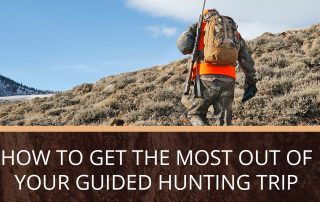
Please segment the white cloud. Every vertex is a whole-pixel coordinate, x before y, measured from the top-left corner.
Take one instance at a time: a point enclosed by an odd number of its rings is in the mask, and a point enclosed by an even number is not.
[[[193,20],[195,12],[194,11],[196,10],[200,12],[201,3],[200,1],[192,0],[126,0],[128,6],[137,10],[146,12],[154,16],[160,16],[173,17],[178,19],[187,20]]]
[[[247,0],[238,1],[232,0],[207,0],[207,8],[216,8],[224,15],[232,16],[237,22],[243,32],[244,37],[249,38],[255,37],[265,32],[280,32],[288,29],[304,27],[313,24],[320,23],[320,14],[319,10],[320,4],[320,0],[271,0],[267,1]],[[126,0],[126,5],[130,8],[145,12],[153,16],[168,17],[187,22],[193,22],[197,20],[197,18],[201,11],[202,1],[198,0]]]
[[[146,27],[146,30],[152,33],[153,37],[158,38],[156,37],[162,36],[171,37],[175,35],[176,35],[177,30],[178,29],[174,27],[170,27],[163,25],[154,25]]]

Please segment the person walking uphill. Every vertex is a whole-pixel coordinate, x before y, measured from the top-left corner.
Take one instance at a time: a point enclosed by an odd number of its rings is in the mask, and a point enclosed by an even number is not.
[[[221,114],[227,111],[226,122],[227,125],[232,125],[232,104],[234,100],[234,96],[236,75],[236,66],[239,65],[245,74],[245,90],[242,102],[246,102],[257,94],[256,81],[256,71],[254,67],[254,62],[246,46],[246,43],[237,30],[237,25],[231,17],[220,15],[216,9],[204,10],[200,18],[199,23],[194,24],[187,29],[179,38],[177,42],[178,49],[185,55],[193,53],[192,71],[190,70],[189,83],[194,83],[194,88],[189,90],[187,85],[185,94],[182,99],[182,104],[188,109],[188,118],[193,126],[208,126],[209,124],[206,117],[210,106],[213,106],[215,110],[215,115]]]

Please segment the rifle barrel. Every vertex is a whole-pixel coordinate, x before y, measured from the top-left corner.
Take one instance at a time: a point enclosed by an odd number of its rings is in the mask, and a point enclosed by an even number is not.
[[[192,77],[193,68],[195,63],[198,59],[199,51],[198,49],[200,41],[200,37],[202,29],[203,14],[205,9],[206,1],[207,0],[204,0],[204,2],[201,14],[199,20],[197,28],[197,34],[193,50],[191,63],[190,64],[189,71],[187,77],[185,88],[184,95],[188,95],[190,92],[191,83]],[[198,82],[197,83],[197,92],[198,96],[200,95],[201,97],[200,86]],[[198,77],[197,79],[199,79]]]

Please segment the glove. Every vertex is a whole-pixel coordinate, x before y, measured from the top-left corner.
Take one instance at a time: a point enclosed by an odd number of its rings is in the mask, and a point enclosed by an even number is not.
[[[254,98],[257,92],[256,83],[252,83],[254,84],[247,84],[245,88],[244,94],[242,100],[243,104],[244,103],[253,98],[253,96]]]

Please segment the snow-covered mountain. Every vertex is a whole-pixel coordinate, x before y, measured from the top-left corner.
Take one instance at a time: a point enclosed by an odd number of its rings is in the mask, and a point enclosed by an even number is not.
[[[49,91],[44,91],[29,87],[24,85],[20,83],[18,83],[4,76],[0,75],[0,97],[2,96],[6,96],[25,95],[30,95],[45,94],[52,93]]]

